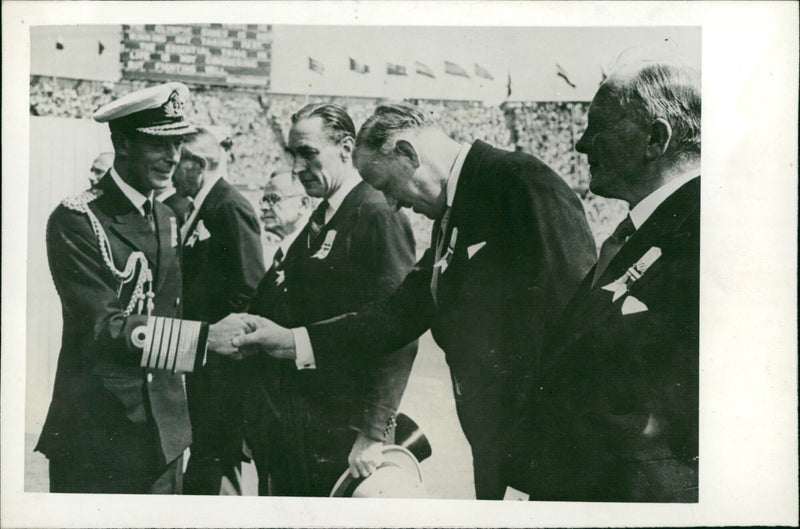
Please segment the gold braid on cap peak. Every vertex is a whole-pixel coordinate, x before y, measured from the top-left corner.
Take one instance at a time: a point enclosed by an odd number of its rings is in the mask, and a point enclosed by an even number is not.
[[[107,267],[119,282],[117,293],[119,297],[123,286],[131,281],[136,276],[136,283],[130,300],[123,313],[125,317],[131,314],[136,306],[137,313],[141,314],[146,301],[147,316],[151,314],[154,305],[153,298],[152,283],[153,277],[146,258],[143,252],[139,251],[131,253],[123,270],[118,270],[113,262],[110,242],[101,224],[89,207],[89,203],[102,196],[103,190],[92,188],[78,195],[64,199],[61,204],[71,210],[86,214],[89,219],[93,230],[98,239],[101,254]],[[136,275],[137,263],[139,271],[138,276]],[[145,293],[146,283],[148,288]]]

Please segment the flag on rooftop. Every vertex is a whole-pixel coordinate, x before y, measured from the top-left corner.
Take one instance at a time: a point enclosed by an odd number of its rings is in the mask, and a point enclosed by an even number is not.
[[[364,74],[365,73],[369,73],[370,69],[369,70],[369,65],[363,64],[357,61],[351,57],[349,60],[350,66],[350,70],[355,72]]]
[[[404,76],[407,75],[406,68],[404,65],[397,64],[391,63],[387,63],[387,74],[392,75],[400,75]]]
[[[422,75],[427,76],[431,78],[435,78],[433,71],[425,64],[421,62],[417,61],[415,64],[416,68],[416,73]]]
[[[445,63],[445,72],[448,74],[458,76],[462,76],[466,78],[470,78],[469,77],[468,73],[459,65],[453,62],[448,61],[444,61]]]
[[[475,68],[475,75],[482,78],[490,80],[494,80],[494,78],[490,73],[490,72],[476,63],[474,64]]]
[[[324,76],[325,68],[323,63],[308,56],[308,68],[312,71],[316,72]]]
[[[570,80],[568,75],[566,71],[560,64],[556,63],[557,76],[562,78],[570,87],[575,88],[576,88],[576,85]]]
[[[512,88],[510,72],[508,73],[507,90],[507,97],[510,97],[512,93]]]

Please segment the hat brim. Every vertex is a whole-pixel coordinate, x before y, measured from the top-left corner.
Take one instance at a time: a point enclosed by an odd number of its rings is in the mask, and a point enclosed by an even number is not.
[[[380,468],[387,466],[401,467],[408,470],[410,475],[420,484],[423,482],[423,476],[420,464],[416,457],[407,449],[398,445],[388,445],[383,448],[384,463]],[[340,477],[337,481],[328,497],[352,497],[354,492],[363,482],[370,478],[353,477],[348,468]]]

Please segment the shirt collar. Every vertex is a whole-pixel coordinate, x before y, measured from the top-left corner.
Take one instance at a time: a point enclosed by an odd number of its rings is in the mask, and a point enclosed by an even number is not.
[[[454,161],[447,179],[446,186],[447,206],[452,208],[459,178],[466,158],[471,148],[471,145],[463,143]]]
[[[362,181],[360,177],[354,174],[353,176],[344,181],[340,187],[329,197],[326,199],[328,203],[328,208],[325,215],[325,221],[326,225],[330,221],[349,193]]]
[[[141,193],[125,182],[117,172],[113,166],[110,170],[110,174],[113,180],[122,192],[137,209],[143,216],[144,214],[143,204],[151,197],[142,195]]]
[[[191,213],[181,228],[183,238],[188,234],[188,229],[193,225],[201,207],[203,202],[209,193],[212,187],[223,177],[220,173],[204,182],[203,186],[194,198],[189,198],[192,202],[193,206]]]
[[[635,207],[631,209],[629,214],[633,223],[637,231],[652,214],[665,200],[686,183],[699,175],[698,169],[694,169],[674,178],[650,194],[638,203]]]

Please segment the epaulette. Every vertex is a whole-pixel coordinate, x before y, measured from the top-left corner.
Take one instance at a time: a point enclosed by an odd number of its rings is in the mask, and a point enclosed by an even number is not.
[[[75,211],[86,212],[88,208],[88,204],[103,195],[103,190],[93,187],[77,195],[63,199],[61,204],[67,208]]]
[[[89,203],[95,200],[104,193],[101,189],[93,187],[77,195],[62,200],[61,204],[67,208],[87,215],[93,230],[97,238],[101,255],[106,266],[119,283],[117,291],[121,292],[122,286],[136,278],[135,286],[128,304],[123,312],[125,316],[133,313],[134,309],[140,314],[145,307],[149,316],[153,307],[153,299],[152,284],[153,276],[143,252],[139,251],[131,253],[123,270],[118,270],[114,264],[110,242],[100,222],[89,207]]]

